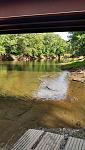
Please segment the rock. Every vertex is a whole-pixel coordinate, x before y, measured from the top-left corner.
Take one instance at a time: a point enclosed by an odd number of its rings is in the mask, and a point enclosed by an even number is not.
[[[69,76],[70,80],[75,81],[76,81],[80,82],[85,83],[85,70],[78,70],[80,71],[71,72]]]
[[[14,60],[12,56],[13,55],[8,54],[4,54],[3,56],[2,54],[2,61],[13,61]]]
[[[81,127],[81,122],[79,121],[76,122],[76,127]]]

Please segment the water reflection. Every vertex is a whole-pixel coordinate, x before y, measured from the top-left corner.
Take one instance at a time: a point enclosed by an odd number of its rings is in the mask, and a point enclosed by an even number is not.
[[[57,65],[57,62],[55,61],[39,61],[41,62],[37,61],[38,62],[34,61],[30,61],[32,62],[0,62],[0,71],[4,70],[11,71],[22,71],[37,72],[52,72],[50,71],[54,72],[52,71],[56,72],[58,70],[59,72],[59,69]]]
[[[42,80],[40,87],[38,91],[35,95],[35,97],[48,100],[48,99],[55,100],[60,100],[65,99],[67,95],[68,86],[68,82],[67,75],[68,77],[68,72],[64,71],[65,72],[60,73],[59,72],[57,77],[53,77],[53,78],[48,77]]]
[[[12,96],[10,95],[15,96],[24,96],[31,97],[33,96],[33,92],[37,90],[36,89],[40,88],[39,87],[40,82],[39,79],[40,78],[44,75],[52,75],[56,73],[56,75],[58,70],[56,62],[49,62],[51,61],[47,62],[47,61],[45,62],[0,62],[0,93],[2,94],[6,94]]]

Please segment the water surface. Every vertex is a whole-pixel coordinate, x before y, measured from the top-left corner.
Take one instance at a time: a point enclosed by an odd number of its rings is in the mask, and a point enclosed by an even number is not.
[[[40,99],[47,100],[62,100],[66,99],[68,92],[68,84],[69,86],[68,79],[68,72],[66,71],[61,72],[63,71],[59,72],[56,72],[55,76],[50,75],[52,76],[50,77],[51,76],[43,77],[45,78],[41,80],[41,83],[39,88],[35,95],[35,97]]]
[[[79,82],[71,81],[69,80],[67,71],[62,71],[57,67],[57,63],[53,61],[48,62],[4,62],[0,62],[0,95],[5,96],[8,101],[3,101],[3,97],[1,97],[2,102],[1,100],[2,105],[0,109],[0,126],[2,130],[3,126],[2,120],[5,120],[5,126],[10,119],[11,123],[13,119],[13,125],[17,126],[18,123],[22,122],[22,127],[27,126],[31,128],[32,127],[63,127],[84,127],[85,125],[85,115],[84,117],[85,111],[85,84]],[[24,97],[28,102],[25,110],[25,106],[15,102],[16,97]],[[14,119],[16,122],[17,120],[17,124],[14,124]],[[10,98],[12,103],[8,102]],[[23,116],[24,113],[24,118]]]

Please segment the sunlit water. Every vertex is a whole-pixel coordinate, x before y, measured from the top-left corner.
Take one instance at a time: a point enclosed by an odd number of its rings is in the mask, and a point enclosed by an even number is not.
[[[30,123],[30,121],[34,120],[33,124],[34,126],[38,126],[55,127],[70,126],[70,127],[79,125],[80,126],[85,126],[85,84],[79,82],[71,81],[69,80],[68,75],[69,73],[66,71],[62,71],[57,67],[57,63],[55,62],[4,62],[0,62],[0,95],[11,96],[25,97],[28,98],[29,106],[32,109],[30,113],[30,117],[28,122]],[[3,116],[3,110],[2,108],[0,109],[1,113],[1,118],[0,122],[2,119],[7,113],[5,107],[5,112]],[[37,99],[36,103],[34,103],[30,104],[29,99],[33,98]],[[15,114],[14,115],[16,116],[16,111],[15,109],[14,112],[9,111],[8,115],[10,116],[9,114],[10,112]],[[16,107],[17,108],[18,107],[18,103]],[[37,119],[37,124],[36,121],[36,117]],[[7,111],[9,110],[7,107]],[[18,108],[17,111],[19,111]],[[14,105],[13,108],[14,110]]]
[[[42,81],[38,90],[38,92],[36,92],[35,97],[37,98],[41,98],[47,100],[49,99],[54,100],[62,100],[66,98],[68,89],[68,72],[64,71],[65,72],[57,73],[58,74],[54,77],[49,78],[51,77],[45,77],[45,79],[42,79]]]
[[[28,63],[22,62],[17,62],[19,63],[13,62],[1,62],[0,67],[0,92],[1,94],[5,94],[13,96],[21,96],[34,97],[35,93],[39,90],[41,83],[42,78],[44,77],[44,80],[47,80],[46,78],[49,76],[49,77],[53,76],[52,77],[51,80],[50,78],[48,79],[50,81],[46,81],[44,82],[49,82],[53,80],[57,80],[57,75],[62,77],[58,77],[60,78],[64,78],[63,77],[63,74],[59,75],[58,70],[59,70],[56,65],[56,62],[26,62]],[[55,74],[55,77],[53,77],[54,76]],[[56,84],[55,87],[56,89]],[[47,99],[49,98],[48,96]],[[62,79],[58,79],[60,80]],[[57,81],[59,82],[61,81]],[[38,95],[37,96],[38,98]]]

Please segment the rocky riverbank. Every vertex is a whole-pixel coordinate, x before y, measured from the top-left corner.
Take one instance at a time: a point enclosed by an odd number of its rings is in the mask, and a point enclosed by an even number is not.
[[[70,72],[69,76],[70,78],[70,80],[75,81],[76,81],[80,82],[85,83],[85,70],[80,70],[82,69],[79,70]]]
[[[85,128],[73,129],[75,128],[70,129],[72,128],[39,128],[37,129],[43,130],[47,132],[50,132],[63,135],[69,137],[70,136],[78,138],[85,139]]]
[[[5,55],[0,55],[0,61],[26,61],[39,60],[55,60],[53,59],[58,60],[57,56],[53,57],[41,56],[37,57],[39,56],[35,57],[37,56],[32,57],[34,56],[25,55],[21,54],[23,55],[17,55],[7,54],[3,54]]]

